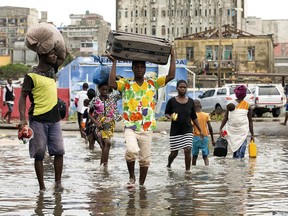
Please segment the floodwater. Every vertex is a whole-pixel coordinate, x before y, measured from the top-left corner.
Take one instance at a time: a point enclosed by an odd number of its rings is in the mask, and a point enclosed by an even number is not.
[[[64,192],[53,192],[54,171],[53,171],[53,159],[47,156],[45,160],[45,181],[47,189],[44,193],[39,193],[33,166],[33,160],[28,157],[28,145],[20,144],[14,136],[0,139],[0,215],[142,215],[236,215],[288,215],[288,171],[287,167],[288,159],[288,137],[257,137],[256,142],[258,146],[258,155],[256,159],[249,159],[248,154],[244,160],[233,160],[230,152],[226,158],[217,158],[210,155],[210,167],[205,167],[201,156],[197,159],[197,167],[192,167],[191,172],[185,174],[183,151],[179,153],[172,166],[172,170],[167,170],[166,165],[169,152],[169,135],[160,133],[154,134],[154,140],[152,152],[152,163],[145,183],[146,187],[129,190],[125,187],[128,177],[124,155],[125,151],[123,133],[116,133],[113,142],[113,146],[110,152],[109,168],[105,172],[99,165],[101,151],[97,145],[94,150],[90,150],[76,132],[64,133],[66,152],[64,163],[63,180]],[[138,166],[135,171],[138,177]]]

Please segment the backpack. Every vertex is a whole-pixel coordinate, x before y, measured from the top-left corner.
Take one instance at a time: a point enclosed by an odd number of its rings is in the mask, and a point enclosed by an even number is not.
[[[60,118],[63,119],[66,117],[67,108],[66,104],[62,99],[58,98],[58,107]]]

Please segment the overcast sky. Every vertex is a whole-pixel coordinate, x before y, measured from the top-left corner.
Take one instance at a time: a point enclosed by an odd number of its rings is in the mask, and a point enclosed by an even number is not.
[[[69,14],[84,14],[87,9],[92,13],[97,13],[103,16],[105,20],[112,24],[112,29],[115,29],[115,14],[116,6],[115,4],[116,0],[56,0],[0,0],[0,6],[14,6],[34,8],[38,9],[38,11],[48,11],[48,21],[52,21],[54,23],[58,26],[62,23],[66,25],[70,24]],[[248,4],[246,10],[246,15],[259,17],[263,19],[288,19],[288,0],[247,0]]]

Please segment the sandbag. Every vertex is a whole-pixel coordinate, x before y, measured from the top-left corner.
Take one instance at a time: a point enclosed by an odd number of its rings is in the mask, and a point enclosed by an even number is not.
[[[58,67],[62,64],[65,59],[67,55],[67,50],[64,39],[62,35],[58,29],[52,24],[51,24],[43,22],[30,28],[27,33],[25,39],[25,45],[30,49],[38,53],[39,54],[45,54],[49,53],[53,48],[57,57],[60,61],[58,61]]]
[[[109,76],[111,69],[112,68],[107,65],[104,65],[102,62],[100,57],[98,56],[91,55],[94,59],[95,62],[97,60],[100,64],[95,70],[93,73],[93,79],[92,77],[93,83],[98,84],[106,82],[108,82]]]

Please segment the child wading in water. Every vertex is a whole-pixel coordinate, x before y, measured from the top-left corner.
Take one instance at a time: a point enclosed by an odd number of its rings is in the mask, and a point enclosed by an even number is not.
[[[193,141],[192,156],[193,154],[192,161],[192,165],[196,165],[196,161],[199,153],[199,150],[202,150],[202,155],[205,165],[207,166],[209,165],[208,154],[209,156],[209,151],[208,147],[209,141],[208,136],[210,132],[212,144],[214,147],[215,143],[213,135],[213,131],[212,127],[210,123],[210,118],[209,114],[201,111],[202,107],[201,102],[198,100],[194,100],[194,105],[197,116],[198,121],[202,131],[204,138],[202,139],[199,131],[195,125],[193,125],[194,129],[194,136]]]

